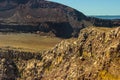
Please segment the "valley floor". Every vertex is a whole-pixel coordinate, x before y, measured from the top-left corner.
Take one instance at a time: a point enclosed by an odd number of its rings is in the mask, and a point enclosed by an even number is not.
[[[62,39],[54,37],[40,36],[39,34],[27,33],[0,33],[0,48],[5,49],[5,48],[10,49],[18,50],[22,51],[20,50],[24,51],[28,51],[32,52],[47,50],[53,47],[60,42],[61,42]]]

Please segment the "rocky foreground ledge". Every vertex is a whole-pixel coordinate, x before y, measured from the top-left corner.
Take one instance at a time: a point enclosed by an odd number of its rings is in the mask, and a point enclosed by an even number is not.
[[[33,53],[21,52],[10,50],[4,50],[0,49],[0,80],[55,80],[53,79],[60,80],[120,80],[120,27],[114,28],[103,28],[90,27],[83,29],[80,33],[79,38],[75,39],[71,39],[63,41],[57,45],[52,49],[49,51],[42,52],[38,53]]]

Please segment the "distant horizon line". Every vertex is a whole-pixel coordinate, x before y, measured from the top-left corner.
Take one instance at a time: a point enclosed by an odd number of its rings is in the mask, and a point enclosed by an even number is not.
[[[105,15],[101,14],[103,15],[86,15],[89,16],[120,16],[120,15]]]

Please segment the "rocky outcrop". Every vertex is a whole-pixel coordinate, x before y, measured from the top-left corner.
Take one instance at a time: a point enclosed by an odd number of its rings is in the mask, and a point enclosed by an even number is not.
[[[21,80],[55,80],[53,79],[60,80],[119,80],[120,78],[120,52],[120,27],[115,28],[111,28],[89,27],[80,31],[79,37],[75,39],[64,40],[53,48],[51,50],[38,53],[22,52],[11,50],[6,50],[0,49],[0,59],[1,63],[6,63],[3,65],[4,64],[0,64],[0,66],[2,66],[9,65],[5,67],[7,68],[0,67],[0,70],[4,70],[5,68],[8,72],[10,68],[13,76],[14,75],[15,76],[10,78]],[[6,73],[2,71],[2,73],[0,73],[0,75],[4,75]],[[6,74],[7,78],[11,76],[7,75]],[[13,67],[9,67],[10,64]],[[15,66],[16,64],[16,68]]]
[[[12,60],[9,58],[4,58],[0,57],[0,80],[16,80],[19,75],[19,73],[16,65],[13,60]]]
[[[47,33],[51,32],[57,36],[57,37],[61,37],[65,38],[72,37],[70,36],[78,37],[78,36],[80,29],[84,28],[85,27],[94,25],[97,26],[108,26],[110,27],[115,26],[119,26],[120,24],[120,20],[103,20],[95,18],[88,17],[86,16],[82,13],[76,10],[71,8],[64,5],[63,5],[56,3],[43,0],[1,0],[0,3],[0,31],[6,31],[23,32],[34,32],[39,31]],[[47,24],[47,29],[46,27]],[[46,25],[43,25],[44,24]],[[65,34],[67,35],[64,35]]]

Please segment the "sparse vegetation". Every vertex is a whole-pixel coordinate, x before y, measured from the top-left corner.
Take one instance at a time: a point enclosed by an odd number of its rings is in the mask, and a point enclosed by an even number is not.
[[[120,76],[115,76],[111,74],[105,70],[99,72],[99,76],[98,80],[120,80]]]
[[[23,51],[32,51],[30,52],[36,51],[47,50],[53,47],[63,39],[53,37],[41,36],[37,34],[25,33],[18,33],[20,34],[16,33],[8,33],[6,34],[0,33],[0,48],[1,48],[5,49],[4,48],[16,50]]]

